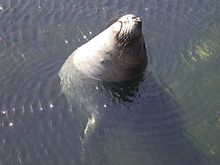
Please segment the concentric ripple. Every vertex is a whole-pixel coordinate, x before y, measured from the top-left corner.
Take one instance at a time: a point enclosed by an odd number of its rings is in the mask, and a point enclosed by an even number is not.
[[[220,24],[219,11],[220,3],[216,0],[166,0],[114,1],[102,0],[98,1],[92,0],[6,0],[0,2],[0,156],[0,164],[129,164],[214,164],[219,164],[220,160],[219,131],[220,120],[219,115],[219,80]],[[82,99],[74,105],[74,100],[62,93],[58,73],[65,61],[72,51],[89,40],[104,29],[112,17],[127,13],[133,13],[139,15],[143,21],[143,32],[148,47],[149,67],[140,79],[122,84],[108,84],[87,82],[85,87],[80,92]],[[80,155],[83,127],[82,121],[69,110],[77,110],[77,106],[80,112],[84,108],[96,108],[100,115],[95,127],[85,147],[85,157],[83,163]],[[75,91],[71,90],[70,95],[75,96]]]

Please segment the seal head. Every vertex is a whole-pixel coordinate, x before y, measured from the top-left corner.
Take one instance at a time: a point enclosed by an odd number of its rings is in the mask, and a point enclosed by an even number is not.
[[[114,23],[102,32],[86,43],[77,49],[73,53],[73,62],[77,69],[89,77],[95,79],[105,81],[123,81],[131,79],[141,74],[144,70],[147,65],[147,61],[146,50],[145,44],[142,32],[142,22],[140,18],[132,14],[128,14],[121,17]]]

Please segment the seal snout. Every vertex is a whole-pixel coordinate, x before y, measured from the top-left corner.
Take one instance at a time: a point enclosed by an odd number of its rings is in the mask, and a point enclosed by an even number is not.
[[[132,14],[128,14],[123,16],[118,20],[124,23],[133,22],[140,22],[141,23],[142,22],[140,17],[136,16]]]
[[[139,23],[143,23],[142,22],[140,17],[136,17],[134,21]]]
[[[142,22],[140,17],[136,16],[132,16],[132,20],[136,22],[140,22],[141,23]]]

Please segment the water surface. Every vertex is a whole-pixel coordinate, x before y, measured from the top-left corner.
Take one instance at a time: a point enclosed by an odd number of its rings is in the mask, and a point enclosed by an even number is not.
[[[14,1],[1,0],[0,5],[0,125],[0,164],[12,165],[19,164],[90,164],[148,164],[153,165],[176,164],[184,165],[193,164],[207,165],[220,163],[220,109],[220,91],[219,86],[220,76],[220,39],[220,2],[216,0],[197,0],[187,1],[167,0],[113,1],[102,0],[98,1],[92,0],[77,1],[73,0],[24,0]],[[101,84],[88,80],[77,98],[87,98],[81,102],[76,99],[77,91],[70,87],[70,93],[63,93],[58,73],[68,56],[78,47],[106,28],[109,20],[117,15],[131,13],[141,16],[143,23],[143,32],[148,49],[149,67],[139,79],[125,84]],[[82,136],[86,119],[78,117],[74,112],[89,108],[96,109],[101,115],[86,144],[82,156]]]

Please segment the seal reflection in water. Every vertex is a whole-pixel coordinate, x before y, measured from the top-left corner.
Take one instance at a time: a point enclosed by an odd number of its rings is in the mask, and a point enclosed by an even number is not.
[[[76,137],[81,140],[81,159],[84,160],[86,146],[100,120],[105,113],[105,109],[111,106],[117,100],[127,101],[134,96],[134,90],[136,90],[141,76],[147,65],[147,60],[145,44],[142,32],[142,23],[140,18],[132,14],[128,14],[118,18],[115,22],[102,32],[92,39],[74,51],[68,58],[63,65],[59,74],[61,82],[60,82],[62,91],[65,95],[70,105],[70,110],[71,114],[81,130],[79,133]],[[120,86],[113,89],[108,85],[115,82],[120,84]],[[130,87],[123,89],[124,82],[128,82],[128,79],[131,83],[131,89]],[[134,83],[130,81],[134,79]]]

